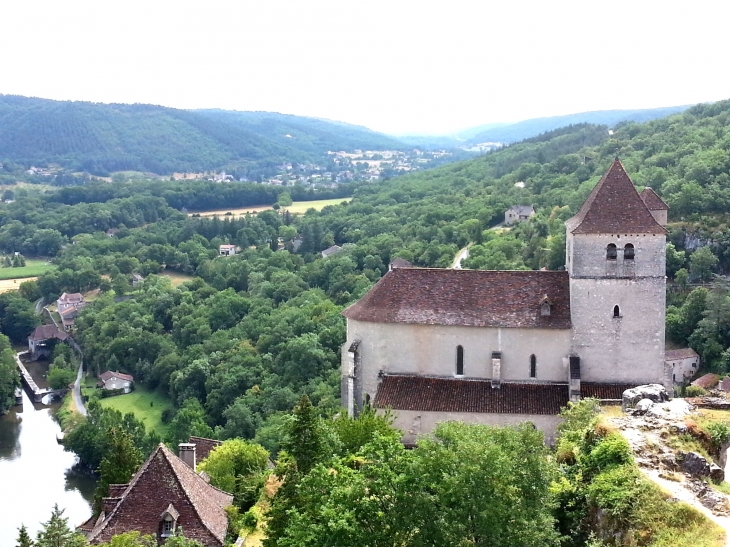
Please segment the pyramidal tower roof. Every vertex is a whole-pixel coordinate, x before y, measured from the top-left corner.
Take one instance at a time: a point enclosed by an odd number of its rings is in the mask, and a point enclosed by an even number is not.
[[[636,189],[621,163],[617,158],[595,187],[577,214],[566,222],[567,230],[574,234],[595,234],[642,233],[661,234],[666,233],[666,229],[657,223],[646,204]]]

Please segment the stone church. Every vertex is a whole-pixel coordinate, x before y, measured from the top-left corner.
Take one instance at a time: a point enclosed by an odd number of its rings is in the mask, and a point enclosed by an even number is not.
[[[347,319],[347,340],[342,349],[342,403],[352,415],[368,404],[380,409],[392,408],[396,426],[405,432],[404,443],[412,443],[419,434],[430,432],[438,422],[450,420],[499,425],[531,421],[551,439],[559,422],[558,413],[568,402],[591,396],[601,399],[620,399],[624,389],[647,383],[661,383],[671,389],[671,368],[665,364],[665,285],[666,205],[649,187],[639,194],[618,158],[597,184],[577,214],[566,222],[566,263],[564,271],[491,271],[393,267],[363,298],[342,312]]]

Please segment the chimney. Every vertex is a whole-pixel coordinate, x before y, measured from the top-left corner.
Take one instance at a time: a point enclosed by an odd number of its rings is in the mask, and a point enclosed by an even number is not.
[[[501,352],[492,352],[492,371],[491,388],[500,388],[501,378]]]
[[[179,443],[179,458],[190,467],[196,472],[196,445],[193,443]]]

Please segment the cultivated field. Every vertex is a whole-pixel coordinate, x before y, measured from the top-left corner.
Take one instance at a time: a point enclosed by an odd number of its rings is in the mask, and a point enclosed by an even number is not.
[[[25,278],[21,278],[9,279],[0,280],[0,293],[2,293],[13,290],[17,290],[22,282],[29,281],[37,279],[37,277],[29,277]]]
[[[349,202],[353,198],[334,198],[336,199],[307,201],[296,201],[290,206],[281,208],[287,210],[293,214],[304,214],[308,209],[313,208],[319,211],[327,205],[335,205],[344,202]],[[233,209],[223,209],[189,213],[189,216],[196,215],[203,217],[212,217],[216,216],[220,217],[231,216],[235,217],[245,215],[248,213],[254,214],[263,211],[272,209],[272,206],[255,206]]]
[[[8,267],[0,268],[0,280],[16,280],[39,276],[54,268],[55,266],[42,259],[32,259],[26,258],[26,266],[15,268]]]

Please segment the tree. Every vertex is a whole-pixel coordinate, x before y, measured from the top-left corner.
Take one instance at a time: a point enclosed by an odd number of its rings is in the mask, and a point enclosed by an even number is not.
[[[677,272],[685,266],[686,258],[684,251],[677,251],[675,247],[671,242],[666,245],[666,273],[668,277],[675,278]]]
[[[83,535],[73,532],[68,525],[68,517],[62,517],[65,510],[59,509],[58,504],[55,504],[49,521],[42,524],[42,529],[37,533],[37,538],[35,543],[36,547],[85,547],[87,544],[86,539]]]
[[[49,371],[47,378],[49,386],[53,389],[64,389],[76,379],[76,372],[67,368],[62,368],[58,366],[52,366]]]
[[[6,412],[9,408],[15,404],[15,389],[20,386],[20,381],[18,371],[9,339],[5,335],[0,335],[0,414]]]
[[[18,529],[19,531],[16,547],[33,547],[34,544],[29,534],[28,535],[27,529],[25,525],[20,525],[22,526]]]
[[[187,398],[171,422],[169,427],[167,440],[168,444],[175,446],[183,442],[187,442],[191,435],[209,438],[214,436],[212,428],[206,422],[206,415],[202,406],[198,400],[193,398]]]
[[[143,461],[142,453],[135,445],[131,435],[119,427],[112,427],[108,433],[108,449],[99,466],[99,472],[100,476],[95,497],[95,512],[100,512],[102,498],[108,495],[109,484],[127,484]]]
[[[293,412],[293,417],[288,434],[288,439],[284,444],[284,449],[295,459],[297,472],[302,475],[306,474],[325,454],[326,445],[320,418],[316,414],[308,395],[303,395]]]
[[[268,460],[268,452],[259,445],[239,439],[232,439],[224,442],[213,450],[206,459],[201,462],[199,467],[209,475],[211,484],[223,490],[234,494],[234,502],[241,511],[246,511],[257,501],[264,482],[264,474]]]
[[[713,253],[709,246],[705,246],[695,251],[690,257],[690,273],[692,277],[701,281],[707,281],[710,279],[714,269],[718,262],[718,258]]]

